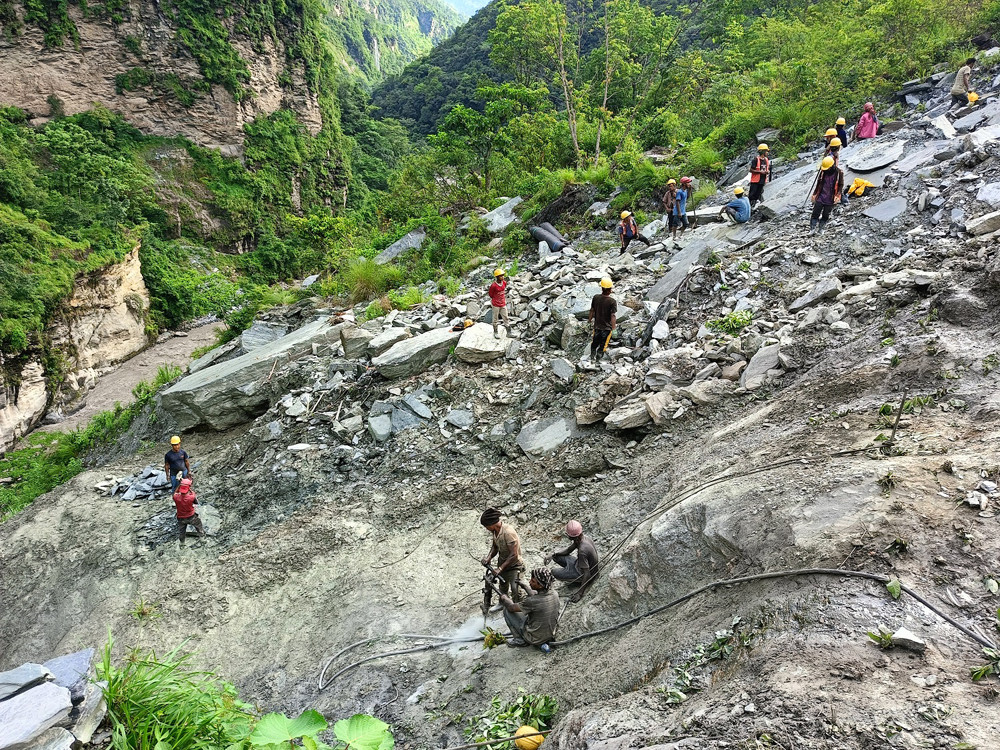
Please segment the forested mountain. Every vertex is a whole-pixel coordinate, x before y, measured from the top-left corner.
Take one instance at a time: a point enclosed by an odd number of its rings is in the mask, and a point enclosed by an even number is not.
[[[487,4],[485,0],[448,0],[447,4],[466,17],[470,17]]]
[[[376,82],[388,75],[400,72],[405,65],[427,53],[437,44],[448,38],[464,20],[462,15],[442,0],[330,0],[326,18],[335,54],[350,75],[357,76],[368,82]]]

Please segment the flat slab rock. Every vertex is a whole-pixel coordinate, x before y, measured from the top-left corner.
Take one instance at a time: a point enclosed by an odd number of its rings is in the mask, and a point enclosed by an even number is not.
[[[498,326],[499,339],[495,337],[491,324],[477,323],[464,330],[461,334],[455,349],[455,358],[467,363],[479,363],[493,361],[504,356],[508,342],[506,331],[502,326]]]
[[[795,300],[789,305],[788,309],[790,313],[794,313],[817,304],[822,301],[835,298],[844,290],[839,279],[834,277],[821,280],[810,290]]]
[[[675,294],[687,275],[694,266],[705,262],[712,250],[723,244],[712,240],[698,239],[691,242],[670,258],[671,270],[656,282],[646,293],[646,299],[655,302],[661,302]]]
[[[7,750],[21,750],[48,729],[66,720],[72,709],[70,691],[49,681],[24,691],[0,703],[0,748]]]
[[[869,172],[884,168],[899,160],[904,155],[906,140],[893,140],[889,141],[876,137],[862,142],[849,145],[843,149],[841,158],[843,163],[853,171],[861,173]]]
[[[410,250],[419,248],[423,243],[426,238],[426,231],[424,227],[413,230],[383,250],[375,259],[376,263],[381,264],[385,264],[396,258],[400,255]]]
[[[652,418],[648,411],[644,402],[637,398],[615,406],[605,419],[604,423],[608,429],[615,430],[633,429],[652,422]]]
[[[804,207],[807,203],[811,187],[816,177],[818,164],[807,164],[779,177],[766,185],[764,189],[764,201],[755,209],[767,218],[776,218],[787,214],[800,207]]]
[[[503,231],[517,220],[512,211],[524,200],[520,197],[516,197],[509,200],[499,207],[487,213],[482,217],[486,225],[488,231],[492,234],[497,234]]]
[[[372,363],[385,378],[392,379],[408,377],[422,372],[432,365],[445,361],[452,347],[456,345],[463,333],[444,328],[438,328],[400,342],[373,359]]]
[[[82,650],[46,661],[43,666],[51,672],[57,684],[70,690],[72,700],[75,705],[84,698],[88,682],[93,673],[93,662],[96,651],[92,648]]]
[[[881,202],[864,210],[864,215],[882,222],[888,222],[893,220],[905,213],[907,206],[907,200],[903,197],[896,197]]]
[[[24,689],[54,679],[52,672],[45,666],[33,663],[27,663],[11,670],[0,672],[0,701]]]
[[[750,360],[748,365],[744,371],[741,380],[741,386],[747,390],[756,390],[763,385],[768,371],[777,368],[779,363],[778,357],[780,349],[779,344],[773,344],[763,347],[757,351]]]
[[[575,426],[573,420],[565,417],[548,417],[527,423],[522,428],[516,440],[517,444],[528,456],[539,457],[555,451],[563,445],[576,434]]]
[[[23,746],[23,750],[70,750],[76,742],[75,736],[64,728],[58,727],[53,727],[44,732],[31,742]]]

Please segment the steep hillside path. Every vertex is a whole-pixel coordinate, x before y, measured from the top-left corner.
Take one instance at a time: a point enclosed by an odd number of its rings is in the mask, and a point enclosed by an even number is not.
[[[174,365],[184,369],[191,360],[191,355],[197,349],[215,342],[215,332],[224,328],[224,324],[217,322],[194,328],[181,337],[175,335],[150,347],[101,377],[94,389],[87,394],[85,406],[59,423],[42,425],[37,430],[67,432],[85,425],[94,415],[113,408],[116,401],[125,405],[133,401],[132,390],[140,381],[153,381],[159,366]]]

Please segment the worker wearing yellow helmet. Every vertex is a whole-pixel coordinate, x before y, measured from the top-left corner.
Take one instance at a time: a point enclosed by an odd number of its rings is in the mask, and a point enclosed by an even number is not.
[[[824,134],[825,147],[828,148],[831,141],[834,137],[838,137],[838,132],[836,128],[832,127],[826,130]]]
[[[843,143],[839,137],[835,137],[830,140],[830,144],[826,151],[825,156],[833,158],[836,165],[839,169],[839,160]],[[845,191],[842,196],[841,204],[845,207],[849,205],[849,200],[847,192]]]
[[[175,434],[170,441],[171,448],[166,452],[164,462],[164,471],[167,477],[171,482],[172,492],[176,492],[182,478],[193,478],[189,464],[188,455],[181,447],[181,438]]]
[[[973,93],[971,86],[971,78],[972,72],[977,62],[976,57],[970,57],[958,71],[953,85],[951,91],[952,102],[950,107],[963,107],[978,100],[978,94],[974,99],[969,95]]]
[[[491,303],[491,313],[494,338],[500,339],[499,321],[502,316],[505,328],[504,332],[510,329],[510,320],[507,307],[507,295],[509,287],[503,268],[497,268],[494,272],[494,280],[487,290]]]
[[[837,137],[841,140],[842,144],[847,144],[849,141],[848,134],[846,128],[846,119],[843,117],[839,117],[836,122]]]
[[[607,348],[612,334],[617,322],[617,303],[611,295],[613,284],[611,278],[605,277],[600,280],[601,293],[593,296],[588,321],[594,325],[591,346],[591,358],[595,363],[601,359]]]
[[[627,210],[621,212],[621,220],[617,228],[617,233],[620,239],[622,252],[625,252],[628,246],[633,239],[637,239],[649,247],[650,241],[642,235],[638,228],[633,214]]]
[[[751,217],[751,206],[749,201],[742,186],[738,186],[733,189],[734,198],[720,209],[720,214],[736,223],[745,223],[749,221]]]
[[[810,235],[814,235],[822,231],[829,220],[834,206],[842,201],[844,175],[837,165],[834,157],[828,155],[822,159],[819,173],[811,199],[814,204],[810,222]]]
[[[750,186],[748,198],[751,208],[763,199],[764,186],[771,178],[771,166],[768,143],[760,143],[757,148],[757,153],[751,160],[749,169],[750,173]]]

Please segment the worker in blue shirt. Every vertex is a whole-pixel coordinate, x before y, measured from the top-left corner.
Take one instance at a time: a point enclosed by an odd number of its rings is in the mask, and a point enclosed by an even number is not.
[[[749,199],[744,194],[744,188],[738,185],[734,190],[734,194],[735,198],[721,208],[720,215],[724,215],[730,218],[736,223],[745,223],[749,221],[751,217],[751,207]]]

